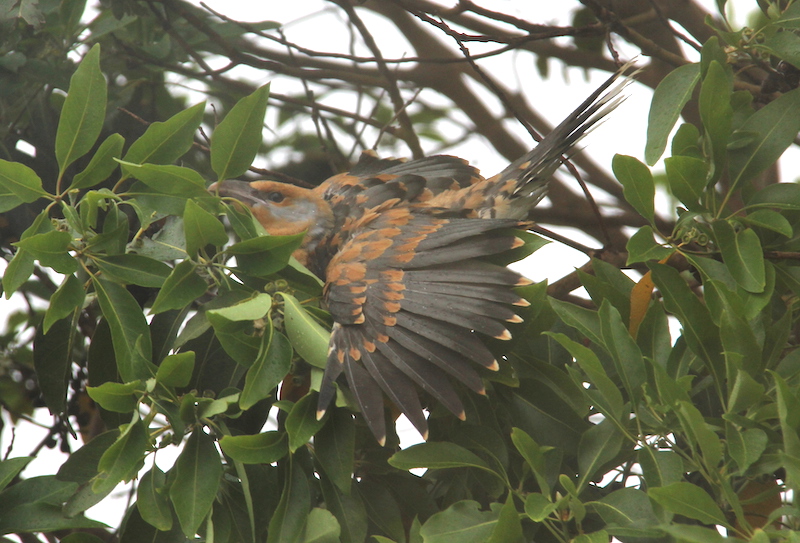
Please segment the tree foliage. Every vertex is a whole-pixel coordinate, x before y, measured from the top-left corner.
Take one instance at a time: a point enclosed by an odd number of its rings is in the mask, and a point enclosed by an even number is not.
[[[340,0],[331,3],[357,48],[328,54],[288,40],[278,23],[244,24],[183,1],[108,0],[91,16],[82,0],[3,3],[1,55],[0,242],[7,260],[2,279],[3,295],[27,301],[25,310],[12,313],[2,342],[0,402],[12,423],[46,407],[55,417],[44,445],[70,452],[54,476],[26,477],[25,468],[37,455],[22,456],[15,445],[0,464],[0,533],[81,543],[96,541],[357,542],[531,541],[624,542],[800,541],[800,513],[792,495],[800,489],[800,364],[795,313],[800,286],[800,185],[778,180],[776,162],[800,132],[799,3],[759,3],[749,26],[738,29],[693,3],[585,0],[570,26],[546,26],[466,2],[447,10],[423,0],[356,3]],[[586,195],[563,188],[575,178],[554,179],[550,206],[537,215],[541,224],[578,228],[595,241],[595,249],[542,230],[587,252],[587,265],[557,282],[519,288],[529,302],[510,342],[486,341],[503,363],[499,372],[484,372],[488,395],[463,394],[468,419],[462,423],[431,401],[429,441],[400,450],[396,434],[381,448],[360,420],[345,390],[320,422],[315,418],[316,394],[327,351],[330,322],[317,279],[290,257],[303,236],[271,236],[243,209],[206,191],[211,181],[256,174],[318,182],[380,138],[379,150],[416,156],[448,149],[473,132],[510,160],[525,151],[475,87],[490,91],[510,113],[541,131],[547,127],[536,112],[480,67],[500,54],[523,54],[545,72],[550,58],[566,65],[611,72],[623,41],[643,53],[641,82],[654,88],[643,160],[618,154],[610,165],[616,180],[582,154],[572,158],[587,186],[608,198],[601,212]],[[108,527],[83,515],[124,481],[134,481],[135,498],[120,526]],[[405,37],[415,57],[387,59],[368,16],[378,14]],[[303,92],[287,96],[233,77],[231,68],[244,66],[293,80]],[[304,159],[281,173],[251,167],[254,159],[288,149]],[[202,86],[217,107],[191,103],[171,82]],[[173,467],[155,464],[158,451],[181,448]],[[542,241],[531,234],[514,260],[538,249]],[[278,112],[265,140],[263,119],[270,107]],[[83,445],[70,453],[71,428],[79,429]],[[655,193],[668,193],[671,209],[656,208]],[[496,48],[473,56],[468,46],[478,41]],[[330,97],[359,104],[350,111],[330,102]],[[667,151],[663,174],[650,171]],[[582,285],[589,299],[571,294]]]

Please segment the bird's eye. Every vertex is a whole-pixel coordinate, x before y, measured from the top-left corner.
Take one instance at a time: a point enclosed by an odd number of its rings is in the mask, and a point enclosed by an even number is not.
[[[278,203],[282,202],[285,199],[285,195],[280,192],[270,192],[266,194],[266,199],[273,202]]]

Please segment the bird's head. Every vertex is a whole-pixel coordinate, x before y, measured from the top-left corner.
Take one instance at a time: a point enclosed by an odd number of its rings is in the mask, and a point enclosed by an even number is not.
[[[316,237],[332,224],[332,214],[329,204],[312,190],[276,181],[261,181],[247,182],[235,180],[227,180],[212,184],[208,190],[223,197],[233,198],[248,208],[270,235],[293,235],[308,230],[310,236]]]

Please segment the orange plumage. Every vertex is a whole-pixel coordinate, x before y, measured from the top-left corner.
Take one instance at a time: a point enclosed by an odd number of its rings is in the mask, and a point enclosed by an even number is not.
[[[478,337],[511,338],[503,322],[521,322],[511,307],[528,305],[512,288],[531,283],[515,271],[485,262],[482,258],[518,247],[520,240],[506,233],[508,228],[524,228],[531,208],[544,196],[549,178],[585,132],[618,104],[620,87],[608,89],[625,72],[625,67],[608,80],[531,151],[488,180],[465,161],[451,156],[435,156],[409,161],[379,159],[366,152],[350,172],[334,176],[312,190],[273,181],[223,181],[210,189],[245,204],[271,235],[307,233],[295,257],[325,281],[324,297],[334,321],[328,360],[319,396],[318,415],[322,417],[334,393],[333,383],[343,373],[371,431],[381,443],[385,443],[384,393],[427,439],[427,425],[416,387],[420,387],[463,420],[464,408],[449,379],[453,377],[476,392],[486,393],[473,362],[495,371],[499,364]]]

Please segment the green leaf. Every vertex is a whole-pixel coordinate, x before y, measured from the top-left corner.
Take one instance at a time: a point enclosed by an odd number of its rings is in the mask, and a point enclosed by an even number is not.
[[[97,475],[99,462],[103,455],[116,441],[121,433],[117,428],[101,433],[77,450],[72,453],[61,466],[56,474],[56,478],[63,481],[69,481],[84,485]]]
[[[156,380],[163,385],[169,387],[184,387],[189,386],[195,365],[195,351],[187,351],[166,356],[159,366],[156,375]]]
[[[160,261],[147,257],[134,254],[122,254],[120,255],[95,255],[94,261],[99,270],[110,279],[122,284],[134,284],[145,287],[160,288],[172,271],[167,265]]]
[[[303,539],[303,543],[340,543],[341,528],[338,522],[332,513],[327,510],[316,507],[311,510],[308,516],[304,535]]]
[[[578,450],[578,464],[580,476],[578,487],[578,493],[582,492],[598,473],[604,465],[615,458],[620,451],[625,440],[625,436],[610,418],[606,418],[598,424],[593,426],[582,434]]]
[[[505,543],[520,542],[524,543],[526,540],[523,533],[519,514],[516,509],[514,501],[514,494],[509,492],[505,503],[501,509],[498,521],[487,543]]]
[[[137,487],[137,507],[142,518],[160,531],[167,531],[171,529],[173,522],[172,512],[167,494],[166,483],[166,474],[155,466],[142,476]]]
[[[723,260],[728,267],[732,276],[741,287],[749,292],[756,293],[763,292],[766,284],[765,267],[762,247],[757,235],[751,228],[744,228],[736,231],[731,223],[724,220],[712,222],[712,228],[716,242],[722,255]]]
[[[710,176],[711,180],[719,179],[725,167],[726,150],[730,134],[733,112],[731,105],[731,97],[733,85],[733,80],[729,68],[725,67],[716,60],[712,60],[705,72],[700,92],[698,103],[699,110],[704,129],[704,138],[707,142],[706,146],[706,152],[711,154],[713,161],[713,169]]]
[[[116,283],[94,277],[93,282],[99,304],[104,316],[110,327],[119,374],[124,382],[150,378],[156,373],[150,360],[152,355],[152,345],[148,324],[139,305],[130,293],[123,287]]]
[[[282,291],[280,294],[284,302],[285,327],[290,342],[298,354],[311,365],[322,369],[326,366],[330,337],[330,332],[317,323],[305,310],[294,297]]]
[[[719,330],[712,320],[707,308],[697,297],[675,269],[665,265],[654,263],[650,264],[653,280],[663,295],[666,309],[674,314],[682,325],[684,337],[691,350],[703,360],[718,384],[725,374]]]
[[[595,390],[590,390],[590,396],[598,409],[608,417],[617,419],[623,415],[623,398],[618,386],[610,379],[597,356],[591,349],[572,340],[565,334],[547,333],[570,353],[584,372]]]
[[[108,178],[118,166],[116,159],[120,156],[125,142],[124,138],[120,134],[116,133],[107,137],[97,150],[86,168],[82,171],[74,176],[68,190],[74,190],[92,187],[100,183]]]
[[[270,275],[282,269],[289,263],[292,254],[302,243],[305,233],[287,236],[261,236],[236,243],[226,249],[226,254],[237,256],[237,269],[249,275],[263,277]]]
[[[14,458],[7,459],[0,462],[0,490],[4,489],[25,467],[35,457],[16,457]]]
[[[33,170],[23,164],[0,159],[0,212],[8,211],[23,203],[31,203],[48,194],[42,187],[42,180]]]
[[[96,387],[88,386],[87,391],[90,397],[104,409],[111,411],[122,413],[127,413],[133,411],[138,404],[138,396],[144,392],[141,381],[135,381],[123,384],[109,381],[102,384]]]
[[[652,223],[654,219],[654,205],[655,187],[652,175],[648,167],[633,157],[616,154],[612,161],[612,171],[623,186],[623,193],[626,200],[645,218]]]
[[[150,310],[151,315],[174,309],[181,309],[190,304],[205,293],[208,287],[205,281],[195,272],[195,264],[187,259],[176,265],[163,284]]]
[[[645,225],[635,232],[628,241],[626,247],[628,254],[627,265],[650,260],[662,260],[672,253],[673,249],[661,245],[655,240],[653,230],[651,226]]]
[[[726,425],[726,440],[730,456],[736,463],[739,469],[738,474],[744,474],[749,467],[761,458],[768,444],[769,439],[766,433],[759,428],[751,428],[743,431],[730,423]]]
[[[325,419],[317,420],[316,416],[317,394],[307,394],[296,403],[294,405],[286,418],[285,426],[289,437],[289,449],[293,453],[299,448],[306,445],[313,436],[321,429],[324,424]]]
[[[43,321],[43,331],[46,334],[54,323],[66,317],[74,312],[74,310],[81,307],[85,298],[85,293],[82,283],[73,275],[67,275],[62,283],[56,291],[51,297],[50,302]]]
[[[638,456],[638,460],[642,468],[642,470],[649,487],[662,487],[681,480],[684,472],[683,462],[680,456],[675,452],[671,450],[657,450],[650,446],[646,446],[639,449]]]
[[[184,226],[186,241],[187,252],[190,256],[194,256],[199,250],[204,248],[208,245],[221,246],[228,242],[228,236],[222,223],[213,215],[199,206],[191,199],[187,200],[184,212]]]
[[[35,234],[12,244],[29,253],[44,266],[50,267],[61,274],[72,274],[79,268],[76,259],[68,253],[68,249],[72,241],[72,237],[68,232],[53,230],[45,233]]]
[[[232,305],[216,309],[209,309],[206,313],[217,315],[231,321],[252,321],[263,318],[269,314],[272,304],[272,297],[266,293],[255,293],[254,297],[247,298]]]
[[[704,207],[701,203],[703,198],[708,176],[708,167],[704,161],[690,156],[673,156],[664,160],[669,187],[673,195],[691,211],[704,211]]]
[[[186,537],[192,538],[196,533],[210,511],[220,485],[223,469],[213,438],[206,434],[200,426],[191,434],[174,466],[175,475],[169,490],[169,495],[183,532]]]
[[[147,432],[142,421],[138,418],[138,414],[134,414],[135,420],[127,425],[115,443],[106,450],[101,457],[98,464],[98,475],[91,488],[96,493],[101,493],[113,488],[123,480],[129,480],[136,476],[144,460],[144,454],[148,444]]]
[[[414,445],[403,450],[397,452],[389,458],[388,463],[397,469],[408,470],[417,468],[440,469],[460,467],[469,467],[478,468],[493,473],[495,473],[484,460],[468,450],[454,443],[446,442],[428,442]]]
[[[332,409],[327,423],[317,433],[314,438],[315,450],[315,457],[322,467],[325,474],[343,493],[348,494],[352,485],[353,479],[356,429],[352,416],[347,409]]]
[[[186,198],[209,196],[205,188],[205,181],[199,173],[189,168],[172,165],[161,165],[147,164],[137,165],[130,163],[122,162],[123,167],[127,169],[131,175],[158,193]]]
[[[287,467],[288,471],[284,478],[284,485],[279,504],[269,522],[267,539],[267,543],[296,543],[302,541],[303,531],[306,525],[308,513],[311,507],[311,499],[309,487],[304,470],[291,457]]]
[[[269,85],[264,85],[248,96],[240,100],[217,126],[211,137],[211,163],[213,171],[218,175],[218,181],[238,177],[248,169],[256,155],[262,142],[262,134],[264,118],[269,94]]]
[[[731,183],[730,191],[738,188],[742,182],[749,180],[776,162],[783,152],[792,142],[800,129],[800,89],[795,89],[784,94],[750,116],[737,131],[752,132],[759,134],[747,146],[729,153],[729,167]]]
[[[482,543],[488,541],[500,516],[500,507],[494,508],[490,511],[480,511],[480,506],[477,502],[469,500],[457,502],[446,509],[433,515],[423,524],[420,533],[426,543]]]
[[[0,517],[0,534],[31,532],[50,532],[62,530],[86,528],[87,529],[103,529],[108,527],[103,523],[80,516],[69,518],[65,516],[60,505],[53,505],[45,503],[37,502],[22,505],[6,510],[6,514]]]
[[[543,494],[550,495],[550,486],[547,479],[545,454],[553,447],[542,447],[537,443],[525,432],[521,429],[516,427],[512,429],[511,438],[514,445],[519,452],[523,457],[533,473]]]
[[[55,152],[61,175],[71,163],[89,152],[100,134],[105,118],[107,95],[106,82],[100,69],[100,45],[96,43],[86,55],[72,76],[67,96],[62,107],[56,135]]]
[[[767,209],[759,209],[749,213],[744,217],[738,217],[741,221],[749,225],[758,227],[772,231],[787,237],[793,236],[793,227],[785,216],[775,211]]]
[[[268,431],[254,435],[224,436],[220,441],[220,445],[224,453],[236,461],[246,464],[267,464],[275,462],[288,455],[288,445],[287,436],[284,432]]]
[[[7,266],[3,275],[2,286],[6,299],[9,299],[13,293],[17,291],[29,278],[33,272],[35,259],[33,255],[23,249],[19,249]]]
[[[703,416],[699,409],[692,404],[686,401],[679,401],[677,413],[682,427],[686,435],[694,448],[699,447],[702,454],[702,460],[706,465],[708,469],[716,469],[722,458],[722,446],[718,436],[705,421]]]
[[[176,114],[164,122],[155,122],[150,125],[142,136],[132,143],[123,159],[126,162],[137,164],[171,164],[186,153],[192,147],[194,135],[203,119],[205,102],[202,102]],[[124,167],[126,175],[135,175],[132,171]]]
[[[525,511],[528,516],[536,522],[541,522],[552,514],[557,509],[558,504],[554,503],[545,495],[537,493],[532,493],[527,496],[525,504]]]
[[[39,327],[34,339],[33,352],[33,359],[40,390],[45,403],[53,415],[64,414],[66,407],[66,396],[72,361],[73,337],[76,332],[71,320],[61,320],[46,333]]]
[[[279,332],[273,332],[270,342],[262,342],[258,355],[246,374],[245,383],[239,404],[242,409],[248,409],[262,399],[266,399],[289,372],[292,359],[292,348],[287,338]]]
[[[601,305],[599,313],[601,330],[605,347],[611,356],[621,380],[630,398],[637,398],[641,396],[641,386],[646,382],[646,375],[645,364],[640,350],[631,336],[626,325],[622,321],[619,311],[605,299]]]
[[[659,84],[654,93],[648,119],[647,138],[645,148],[645,156],[647,164],[651,166],[655,164],[664,152],[670,134],[681,113],[682,109],[689,100],[695,87],[700,79],[700,70],[699,64],[689,64],[680,67],[669,73]]]
[[[726,518],[718,506],[707,492],[693,484],[685,482],[677,482],[664,487],[649,488],[647,492],[648,496],[669,511],[709,524],[721,525],[730,528]]]
[[[271,331],[267,330],[260,337],[252,334],[252,324],[247,322],[238,322],[230,321],[218,315],[206,313],[206,317],[213,327],[217,339],[227,354],[244,367],[251,367],[259,356],[265,356],[270,338]],[[265,321],[271,325],[271,321]]]

